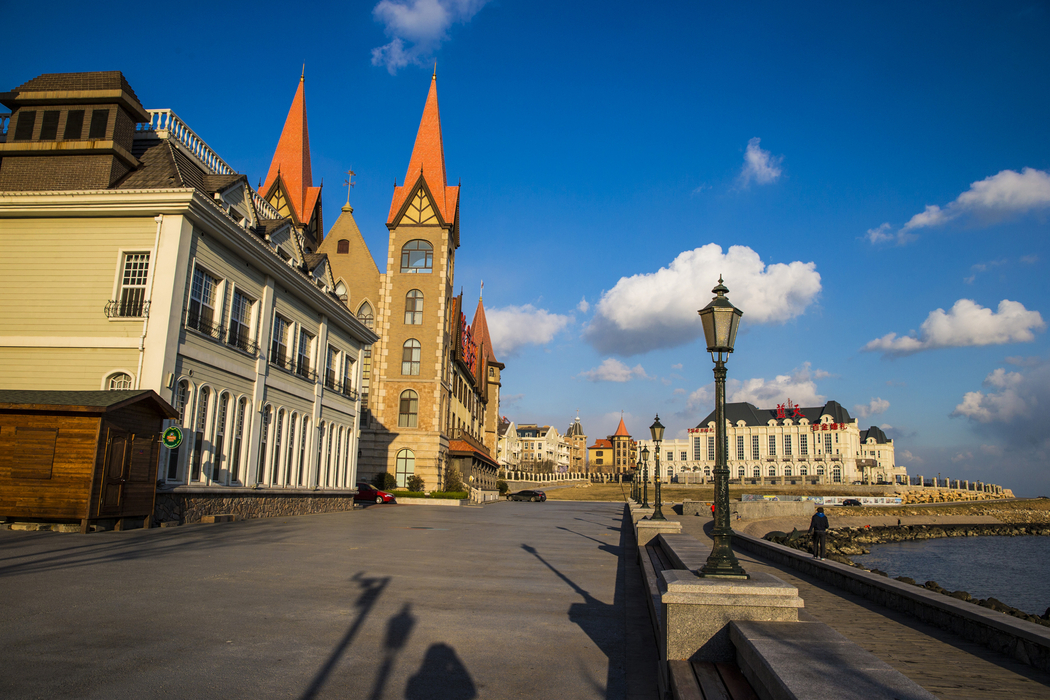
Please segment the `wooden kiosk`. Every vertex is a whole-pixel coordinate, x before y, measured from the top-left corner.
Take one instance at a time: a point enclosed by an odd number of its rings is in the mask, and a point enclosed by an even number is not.
[[[178,412],[151,390],[69,391],[30,391],[0,390],[0,519],[17,518],[80,521],[82,533],[86,533],[92,520],[116,519],[116,529],[122,529],[125,518],[141,518],[147,528],[153,512],[159,458],[163,449],[160,440],[164,419],[176,418]]]

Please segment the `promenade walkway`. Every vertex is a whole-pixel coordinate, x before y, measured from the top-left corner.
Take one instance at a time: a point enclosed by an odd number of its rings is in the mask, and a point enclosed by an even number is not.
[[[792,570],[779,567],[763,559],[737,551],[736,555],[746,571],[766,571],[797,587],[805,603],[805,614],[828,625],[863,648],[869,651],[930,692],[946,700],[1047,700],[1050,696],[1050,675],[1032,668],[901,613],[889,609]],[[682,522],[682,531],[699,539],[711,542],[704,528],[711,523],[710,517],[686,517],[675,515],[665,508],[665,516]]]

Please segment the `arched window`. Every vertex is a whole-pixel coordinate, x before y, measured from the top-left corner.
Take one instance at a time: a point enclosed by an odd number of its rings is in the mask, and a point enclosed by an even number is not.
[[[742,479],[743,478],[745,477],[745,467],[741,466],[739,467],[738,468],[738,477]]]
[[[800,467],[800,476],[804,477],[808,475],[808,470],[807,466],[803,465],[801,466]]]
[[[180,425],[185,425],[185,421],[186,417],[185,413],[189,398],[189,381],[184,379],[179,382],[176,392],[176,403],[175,407],[179,414],[178,421]]]
[[[273,452],[270,464],[271,485],[275,485],[279,484],[280,463],[282,451],[281,449],[285,419],[285,412],[283,408],[278,410],[274,431]]]
[[[412,450],[408,449],[402,449],[397,453],[396,462],[396,479],[398,487],[406,487],[408,478],[414,474],[414,454]]]
[[[307,445],[307,438],[309,431],[310,418],[304,415],[302,418],[302,423],[300,429],[300,440],[297,485],[305,485],[305,460]]]
[[[411,240],[403,246],[401,256],[401,273],[431,273],[433,266],[433,246],[425,240]]]
[[[760,471],[760,467],[756,466],[753,469],[753,477],[758,479],[761,475]]]
[[[258,484],[265,483],[265,464],[268,453],[268,445],[269,431],[272,420],[272,406],[266,405],[263,411],[260,442],[259,456],[255,481]]]
[[[293,473],[297,419],[297,413],[292,413],[289,418],[287,451],[285,463],[285,475],[284,484],[287,486],[293,484]]]
[[[410,339],[404,343],[403,349],[402,368],[401,373],[404,375],[418,376],[420,372],[421,346],[418,340]]]
[[[108,390],[121,390],[132,389],[132,379],[130,375],[126,373],[116,373],[110,376],[107,386]]]
[[[340,280],[336,285],[334,292],[338,298],[345,303],[349,303],[349,296],[347,288],[344,282]]]
[[[784,470],[784,476],[789,477],[793,476],[792,475],[792,467],[790,466],[786,466]]]
[[[816,466],[818,467],[817,468],[816,472],[818,476],[824,476],[825,474],[825,469],[824,465],[820,464]]]
[[[240,471],[241,455],[243,448],[245,415],[247,411],[247,401],[246,397],[242,397],[238,402],[236,420],[234,425],[233,448],[231,458],[231,483],[236,482],[240,480]]]
[[[776,475],[776,469],[773,465],[768,468],[768,476],[771,477],[775,477]]]
[[[841,469],[838,467],[834,467],[832,477],[834,483],[841,483],[842,478],[841,475]]]
[[[369,329],[374,329],[374,314],[371,305],[367,302],[363,302],[360,306],[356,314],[359,321]]]
[[[340,239],[337,243],[337,254],[349,254],[349,240],[345,239]]]
[[[417,427],[418,401],[418,396],[416,392],[412,390],[405,390],[400,396],[399,416],[398,423],[399,427]]]
[[[420,325],[423,321],[423,294],[419,289],[414,289],[407,292],[405,303],[405,318],[404,323],[410,325]]]
[[[227,424],[227,415],[229,404],[229,394],[223,393],[219,399],[216,421],[216,426],[213,440],[214,450],[212,480],[217,482],[220,481],[221,473],[225,456],[225,443]]]

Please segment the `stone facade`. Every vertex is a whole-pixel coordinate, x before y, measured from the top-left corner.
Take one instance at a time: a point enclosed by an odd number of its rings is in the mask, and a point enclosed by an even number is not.
[[[181,525],[201,522],[202,517],[217,515],[234,515],[238,519],[247,519],[347,511],[354,509],[354,491],[333,491],[325,492],[294,490],[276,492],[247,489],[178,489],[173,491],[159,492],[156,497],[153,523],[177,522]]]

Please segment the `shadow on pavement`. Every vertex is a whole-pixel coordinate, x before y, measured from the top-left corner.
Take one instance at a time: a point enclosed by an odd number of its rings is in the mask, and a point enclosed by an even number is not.
[[[386,635],[384,641],[384,660],[377,675],[373,689],[370,695],[370,700],[378,700],[382,698],[383,692],[397,656],[404,647],[416,623],[416,618],[411,612],[411,604],[406,602],[402,609],[399,613],[388,620]]]
[[[478,697],[477,690],[472,678],[452,647],[443,643],[436,643],[429,647],[424,658],[422,666],[418,672],[409,679],[405,694],[406,700],[469,700]]]
[[[311,683],[302,695],[300,700],[309,700],[316,697],[358,632],[380,596],[390,581],[390,577],[366,577],[359,572],[351,578],[362,589],[360,595],[354,605],[359,608],[357,617],[334,649],[325,663],[318,671]]]

